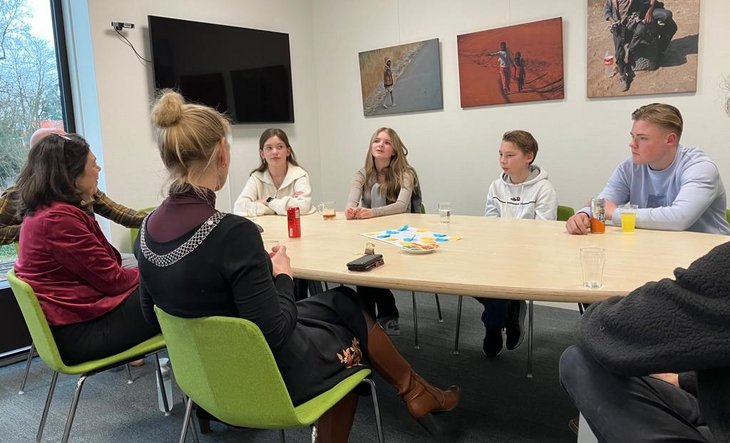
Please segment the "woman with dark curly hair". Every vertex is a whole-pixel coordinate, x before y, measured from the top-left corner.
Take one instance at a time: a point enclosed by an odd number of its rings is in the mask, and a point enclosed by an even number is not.
[[[90,208],[96,194],[100,169],[88,144],[81,136],[73,134],[50,134],[31,147],[27,162],[20,174],[17,184],[20,193],[22,212],[24,217],[20,235],[20,246],[15,268],[17,275],[33,288],[50,326],[64,363],[70,365],[111,355],[125,350],[159,333],[159,328],[145,323],[138,298],[139,274],[137,268],[122,268],[120,253],[107,241]]]

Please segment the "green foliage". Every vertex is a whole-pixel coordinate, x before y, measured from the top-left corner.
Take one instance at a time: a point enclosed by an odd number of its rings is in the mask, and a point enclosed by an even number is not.
[[[0,5],[0,187],[4,188],[13,182],[26,158],[30,136],[44,120],[62,120],[58,71],[55,50],[52,44],[31,34],[29,24],[32,17],[26,0],[1,0]]]

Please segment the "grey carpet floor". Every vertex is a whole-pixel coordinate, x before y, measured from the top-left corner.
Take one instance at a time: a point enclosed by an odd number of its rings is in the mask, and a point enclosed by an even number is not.
[[[421,349],[413,349],[412,304],[409,292],[397,292],[396,296],[401,315],[402,335],[393,341],[421,375],[438,385],[459,384],[462,393],[460,405],[453,411],[436,417],[443,432],[436,436],[429,436],[408,414],[406,409],[391,387],[376,376],[386,442],[575,442],[576,438],[567,427],[567,422],[578,413],[558,383],[558,360],[563,350],[573,342],[573,332],[578,313],[572,310],[535,306],[534,337],[534,378],[526,378],[527,342],[514,351],[505,351],[496,359],[484,359],[481,350],[483,327],[479,319],[482,307],[471,298],[464,298],[459,355],[451,355],[454,341],[457,297],[440,296],[445,322],[438,323],[433,294],[418,294],[419,325]],[[133,369],[135,383],[126,384],[126,372],[106,372],[92,377],[85,383],[70,440],[80,442],[173,442],[178,440],[184,410],[181,391],[175,390],[175,402],[171,417],[165,417],[158,411],[153,363],[149,357],[145,366]],[[17,395],[26,363],[21,362],[0,368],[0,442],[30,442],[34,439],[52,373],[37,357],[33,363],[25,395]],[[44,435],[44,441],[59,441],[77,378],[60,375]],[[235,430],[214,423],[214,433],[200,437],[202,442],[279,442],[277,431]],[[350,442],[377,442],[370,398],[361,398]],[[310,442],[309,429],[286,431],[287,442]]]

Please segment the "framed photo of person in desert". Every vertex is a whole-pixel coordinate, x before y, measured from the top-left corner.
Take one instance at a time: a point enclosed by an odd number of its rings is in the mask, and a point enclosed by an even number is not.
[[[371,116],[443,109],[439,39],[432,39],[423,41],[367,51],[359,53],[359,60],[364,116]]]
[[[466,34],[457,35],[461,107],[469,107],[546,100],[564,99],[562,17],[545,20]]]
[[[668,0],[664,1],[636,0],[587,0],[587,94],[588,98],[690,92],[696,92],[699,30],[699,0]]]

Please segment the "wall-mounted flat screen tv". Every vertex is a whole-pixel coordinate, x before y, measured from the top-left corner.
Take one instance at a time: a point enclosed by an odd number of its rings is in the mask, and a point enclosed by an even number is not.
[[[208,105],[228,114],[234,123],[294,123],[289,34],[154,16],[148,16],[154,73],[155,88],[176,88],[187,100]]]

